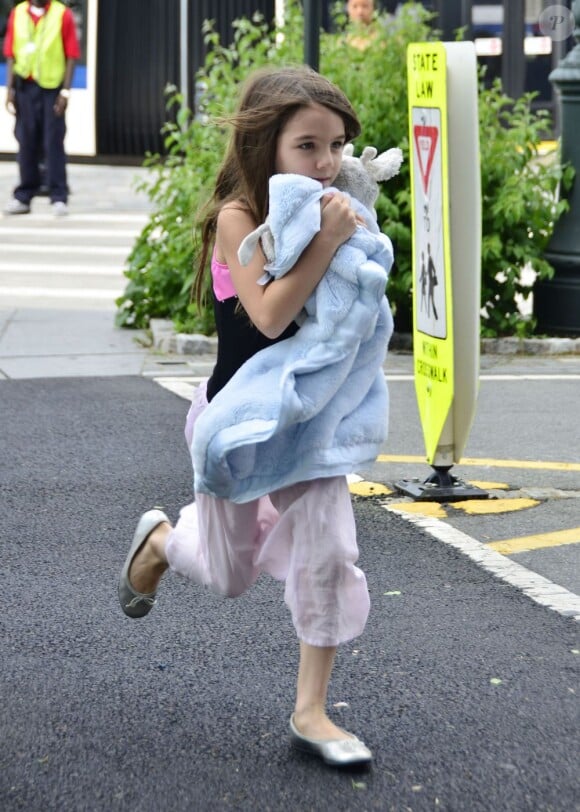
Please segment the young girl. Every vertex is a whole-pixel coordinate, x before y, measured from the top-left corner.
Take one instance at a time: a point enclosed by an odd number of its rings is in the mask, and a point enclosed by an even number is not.
[[[362,741],[333,724],[325,712],[327,690],[337,646],[362,634],[368,614],[369,599],[365,576],[355,565],[358,555],[354,519],[346,477],[336,476],[295,484],[241,505],[199,492],[194,503],[183,508],[175,528],[160,510],[147,511],[139,522],[120,578],[119,595],[123,611],[131,617],[144,617],[154,605],[159,580],[167,568],[230,598],[243,594],[263,571],[285,582],[285,596],[301,646],[294,712],[290,720],[291,744],[335,766],[371,762],[372,754]],[[361,131],[351,104],[338,88],[309,68],[285,68],[258,72],[247,82],[237,113],[232,117],[233,134],[202,229],[203,247],[196,286],[199,297],[203,288],[202,273],[210,253],[218,345],[217,362],[208,383],[196,390],[185,431],[190,445],[195,419],[244,362],[265,347],[293,335],[298,328],[294,320],[324,274],[338,248],[353,235],[358,221],[346,195],[334,192],[321,198],[321,229],[288,274],[265,285],[256,284],[264,272],[265,257],[259,249],[248,266],[241,266],[237,257],[240,244],[268,215],[268,182],[273,173],[291,173],[310,177],[330,188],[341,167],[343,146]]]

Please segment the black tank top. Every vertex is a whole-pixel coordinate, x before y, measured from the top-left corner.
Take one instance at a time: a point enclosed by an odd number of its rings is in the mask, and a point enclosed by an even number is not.
[[[207,398],[209,402],[221,390],[240,367],[250,358],[262,349],[293,336],[298,331],[298,325],[293,322],[277,339],[269,339],[261,333],[250,321],[246,313],[240,308],[236,309],[239,301],[237,297],[231,297],[219,302],[214,293],[213,300],[216,328],[218,339],[217,360],[207,387]]]

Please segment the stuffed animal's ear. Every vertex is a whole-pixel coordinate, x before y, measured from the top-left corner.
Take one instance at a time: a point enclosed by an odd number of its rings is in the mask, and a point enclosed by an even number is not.
[[[273,234],[270,228],[263,231],[261,239],[262,249],[266,259],[270,263],[275,260],[275,247]]]
[[[367,171],[372,178],[377,181],[381,181],[388,180],[399,172],[403,159],[403,154],[401,148],[392,148],[382,153],[375,159],[376,151],[375,147],[367,147],[363,152],[361,159]],[[373,150],[375,154],[365,160],[365,154],[369,150]]]
[[[244,266],[248,265],[256,249],[258,242],[263,235],[265,236],[270,230],[268,223],[264,223],[245,237],[241,243],[238,250],[238,259],[241,265]]]
[[[372,175],[372,171],[369,169],[372,160],[376,157],[377,153],[377,149],[372,146],[366,146],[363,150],[360,159],[362,164],[368,173]]]
[[[354,147],[352,143],[347,143],[343,148],[343,154],[342,152],[343,157],[352,157],[354,153]]]

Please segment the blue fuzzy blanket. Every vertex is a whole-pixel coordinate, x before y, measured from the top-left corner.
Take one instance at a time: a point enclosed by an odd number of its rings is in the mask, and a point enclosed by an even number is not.
[[[394,322],[384,292],[393,257],[390,239],[378,231],[375,215],[352,197],[352,205],[364,218],[368,227],[358,226],[354,235],[338,249],[325,275],[307,302],[299,320],[301,327],[293,337],[268,347],[248,360],[196,420],[192,448],[195,490],[242,503],[297,482],[349,473],[364,463],[374,460],[388,432],[388,394],[382,368]],[[255,231],[240,249],[240,255],[251,253],[259,238],[274,248],[274,257],[264,268],[274,279],[288,271],[320,228],[321,214],[320,198],[329,191],[318,182],[303,176],[286,174],[273,176],[270,182],[270,212],[267,223]]]

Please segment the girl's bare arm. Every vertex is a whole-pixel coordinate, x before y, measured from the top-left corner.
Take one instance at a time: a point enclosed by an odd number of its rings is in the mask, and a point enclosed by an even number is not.
[[[321,229],[288,273],[264,286],[258,285],[257,280],[264,274],[265,257],[259,247],[249,265],[241,266],[236,255],[242,240],[257,227],[249,214],[235,205],[228,205],[220,212],[217,225],[216,250],[218,260],[226,263],[240,300],[251,321],[268,338],[277,338],[295,318],[324,274],[338,247],[350,237],[356,229],[357,219],[345,196],[338,194],[326,195],[322,200],[322,214]]]

